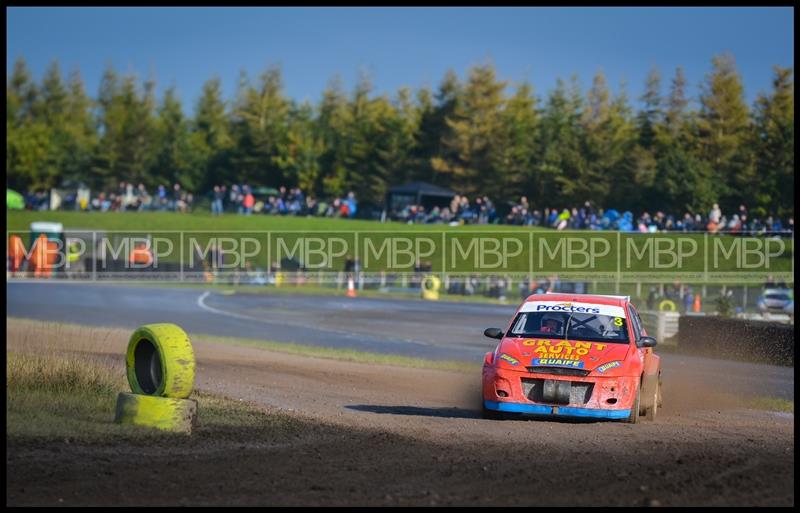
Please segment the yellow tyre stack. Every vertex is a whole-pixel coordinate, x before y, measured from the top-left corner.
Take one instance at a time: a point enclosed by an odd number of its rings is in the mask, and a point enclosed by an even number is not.
[[[126,354],[127,377],[133,393],[120,393],[118,397],[115,422],[148,426],[171,431],[190,433],[196,423],[197,413],[197,401],[188,398],[193,389],[195,374],[195,361],[193,349],[187,335],[179,326],[172,324],[150,324],[138,328],[131,337]]]
[[[431,275],[427,275],[423,280],[421,285],[422,293],[422,298],[428,300],[439,300],[439,292],[441,285],[441,280],[437,276]]]

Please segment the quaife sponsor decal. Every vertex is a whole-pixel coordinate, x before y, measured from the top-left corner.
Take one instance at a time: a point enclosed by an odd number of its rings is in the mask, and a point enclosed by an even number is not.
[[[600,366],[596,369],[598,372],[602,373],[609,369],[621,366],[623,364],[619,361],[613,361],[604,364]]]
[[[557,366],[575,368],[584,368],[584,362],[579,360],[573,360],[561,358],[538,358],[532,360],[532,366]]]
[[[600,314],[600,308],[589,306],[581,306],[570,303],[561,303],[557,304],[536,304],[536,311],[570,312],[575,313],[587,313]]]
[[[516,359],[504,353],[499,356],[499,359],[501,359],[505,361],[514,366],[518,365],[519,361]]]

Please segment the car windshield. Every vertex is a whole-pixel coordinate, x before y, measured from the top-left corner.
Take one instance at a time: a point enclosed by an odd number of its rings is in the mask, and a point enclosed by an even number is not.
[[[765,299],[774,300],[785,301],[789,301],[790,299],[789,295],[787,294],[773,293],[775,294],[767,294],[765,295]]]
[[[523,312],[518,314],[508,335],[523,338],[531,338],[570,339],[588,341],[619,343],[628,343],[627,323],[625,318],[591,313],[547,312]]]

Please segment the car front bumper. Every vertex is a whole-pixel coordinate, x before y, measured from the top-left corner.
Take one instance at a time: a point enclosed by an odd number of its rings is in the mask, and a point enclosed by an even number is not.
[[[553,415],[571,417],[593,418],[606,419],[622,419],[630,417],[631,409],[621,409],[617,410],[547,405],[527,403],[502,402],[485,400],[484,405],[485,409],[501,412],[516,413],[536,415]]]
[[[537,415],[550,415],[606,419],[621,419],[629,417],[634,404],[639,383],[639,379],[635,377],[619,376],[599,376],[595,375],[586,377],[532,373],[502,369],[492,366],[485,366],[483,374],[483,393],[484,407],[492,411]],[[557,401],[543,393],[544,381],[557,382],[569,382],[569,398],[565,393],[563,400]]]

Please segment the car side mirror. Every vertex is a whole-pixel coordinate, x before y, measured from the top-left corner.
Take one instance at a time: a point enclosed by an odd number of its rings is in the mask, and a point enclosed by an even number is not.
[[[488,328],[484,331],[484,335],[487,337],[497,339],[502,339],[504,335],[503,331],[498,328]]]
[[[644,347],[642,348],[650,347],[654,347],[658,344],[655,338],[649,336],[645,336],[640,338],[639,343],[639,347]]]

